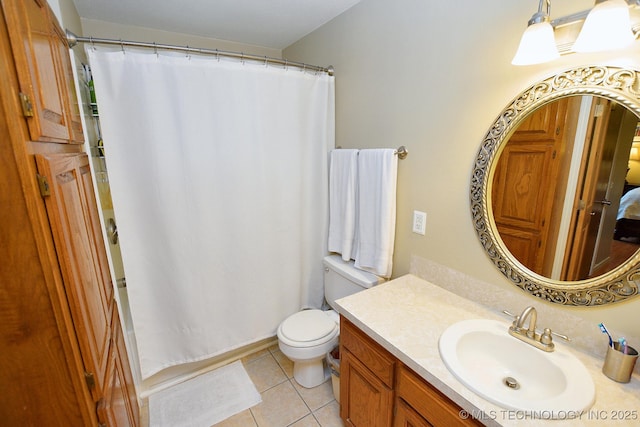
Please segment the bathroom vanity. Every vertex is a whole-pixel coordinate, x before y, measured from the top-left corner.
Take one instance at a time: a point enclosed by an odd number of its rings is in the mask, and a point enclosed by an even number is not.
[[[341,317],[341,417],[347,426],[437,426],[464,425],[515,426],[544,425],[565,426],[600,425],[604,422],[636,426],[640,421],[640,379],[636,373],[628,384],[615,383],[601,374],[602,360],[564,343],[556,342],[556,346],[564,346],[584,364],[593,380],[596,390],[596,399],[592,406],[584,411],[548,413],[510,410],[491,403],[464,386],[447,368],[440,356],[438,342],[441,335],[450,325],[466,319],[493,319],[503,321],[507,329],[511,319],[410,274],[373,288],[338,300],[337,304]],[[539,318],[540,325],[544,327],[545,319]]]
[[[458,415],[462,409],[423,379],[349,321],[341,317],[341,417],[347,425],[360,426],[427,426],[436,425],[459,426],[482,425],[475,420],[462,418]]]

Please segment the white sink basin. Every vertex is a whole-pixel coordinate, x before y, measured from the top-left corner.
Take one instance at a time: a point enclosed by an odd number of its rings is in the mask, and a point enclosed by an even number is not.
[[[509,325],[503,322],[485,319],[462,321],[452,325],[441,335],[439,342],[440,354],[445,364],[455,377],[471,390],[482,397],[506,409],[526,411],[544,411],[545,415],[552,418],[565,416],[567,411],[581,411],[587,409],[593,404],[595,396],[595,387],[592,379],[582,362],[556,342],[555,351],[548,353],[538,349],[509,335],[508,330]]]

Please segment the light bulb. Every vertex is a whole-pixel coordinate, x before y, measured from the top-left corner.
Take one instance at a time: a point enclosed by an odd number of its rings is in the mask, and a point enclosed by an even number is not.
[[[547,21],[530,24],[523,34],[516,54],[512,61],[512,65],[529,65],[547,62],[555,59],[560,56],[556,45],[552,25]]]
[[[608,0],[596,5],[589,13],[577,39],[573,46],[572,50],[576,52],[593,52],[620,49],[628,46],[636,39],[631,29],[629,8],[625,0]]]

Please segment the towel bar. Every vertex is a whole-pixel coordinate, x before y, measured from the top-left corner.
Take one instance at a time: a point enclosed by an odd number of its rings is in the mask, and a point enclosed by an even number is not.
[[[401,159],[401,160],[406,158],[408,154],[408,151],[405,146],[400,146],[399,148],[395,150],[395,154],[397,154],[399,159]],[[337,146],[336,149],[342,149],[342,147],[341,146]]]
[[[405,146],[401,146],[396,150],[396,154],[397,154],[399,159],[401,159],[401,160],[406,158],[408,154],[408,151]]]

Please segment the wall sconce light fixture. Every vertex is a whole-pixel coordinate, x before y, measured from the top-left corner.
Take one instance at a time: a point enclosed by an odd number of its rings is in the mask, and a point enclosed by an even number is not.
[[[620,49],[629,46],[636,38],[636,34],[633,32],[629,8],[640,5],[640,0],[596,0],[596,5],[591,9],[550,21],[551,0],[540,0],[538,10],[528,22],[528,26],[523,35],[512,64],[517,65],[526,65],[537,64],[550,61],[559,57],[560,53],[555,38],[555,31],[558,27],[583,22],[581,29],[571,48],[562,53],[581,52],[593,52]]]
[[[550,22],[550,0],[540,0],[538,10],[528,22],[527,28],[523,34],[516,54],[512,61],[512,65],[527,65],[541,63],[550,61],[559,57],[560,55],[555,42],[553,27]]]

